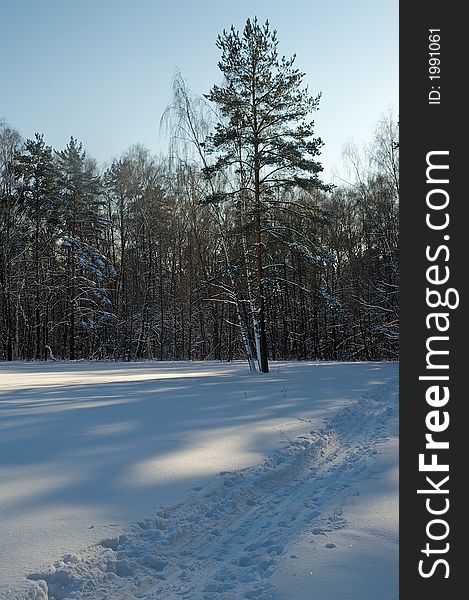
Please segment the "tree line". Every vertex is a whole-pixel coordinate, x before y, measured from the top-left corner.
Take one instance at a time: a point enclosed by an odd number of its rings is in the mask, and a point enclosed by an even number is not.
[[[320,96],[311,97],[293,60],[278,56],[276,32],[254,20],[248,20],[243,31],[224,31],[217,40],[224,83],[201,98],[192,95],[181,75],[175,76],[172,102],[162,120],[172,139],[168,156],[155,158],[145,147],[134,145],[105,169],[100,167],[73,136],[63,150],[54,150],[39,133],[27,140],[5,122],[0,123],[0,359],[232,360],[246,357],[251,368],[267,372],[269,359],[377,360],[398,358],[398,123],[389,115],[378,124],[374,142],[362,156],[350,150],[349,163],[354,172],[353,182],[334,187],[322,182],[319,158],[322,141],[315,137],[311,115],[319,106]]]

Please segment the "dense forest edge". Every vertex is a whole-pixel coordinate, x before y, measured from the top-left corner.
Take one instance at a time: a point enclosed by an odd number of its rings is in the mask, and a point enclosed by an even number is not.
[[[255,20],[248,20],[243,31],[225,30],[218,38],[223,85],[215,85],[204,98],[193,95],[180,73],[174,76],[173,100],[161,120],[170,140],[167,156],[154,156],[143,145],[132,146],[106,168],[98,165],[75,136],[63,150],[50,147],[41,133],[27,140],[9,123],[0,121],[0,360],[96,359],[133,360],[248,360],[252,369],[268,370],[268,360],[395,360],[398,356],[399,325],[398,202],[398,123],[388,112],[377,124],[373,142],[365,150],[347,149],[350,181],[333,186],[323,181],[319,157],[323,141],[315,137],[311,114],[320,108],[320,95],[311,97],[292,58],[278,57],[276,32]]]

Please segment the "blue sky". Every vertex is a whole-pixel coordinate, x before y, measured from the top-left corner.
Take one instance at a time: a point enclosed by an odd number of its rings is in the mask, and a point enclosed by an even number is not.
[[[309,0],[271,1],[181,0],[177,1],[139,0],[0,0],[0,116],[27,138],[37,131],[44,133],[47,142],[60,150],[72,135],[81,140],[89,153],[101,162],[109,162],[135,143],[142,143],[155,152],[165,152],[167,143],[158,130],[160,118],[171,97],[171,83],[175,70],[179,68],[194,93],[207,93],[213,84],[222,81],[217,65],[219,52],[215,45],[217,35],[232,24],[241,30],[246,19],[255,15],[263,22],[267,17],[278,33],[280,54],[297,54],[296,65],[303,71],[311,93],[323,92],[320,110],[315,114],[316,132],[326,142],[321,159],[328,177],[339,166],[342,148],[349,139],[359,144],[369,140],[379,116],[390,107],[398,108],[398,0]]]

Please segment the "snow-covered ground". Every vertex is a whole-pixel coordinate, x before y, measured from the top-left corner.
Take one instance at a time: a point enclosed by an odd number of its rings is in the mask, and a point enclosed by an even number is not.
[[[285,600],[392,600],[397,598],[397,393],[398,363],[273,363],[270,375],[250,374],[243,363],[0,363],[0,598],[117,600],[148,599],[231,600],[243,598]]]

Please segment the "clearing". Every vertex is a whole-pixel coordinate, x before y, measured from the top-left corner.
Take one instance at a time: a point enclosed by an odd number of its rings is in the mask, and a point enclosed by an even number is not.
[[[272,363],[269,375],[250,374],[244,363],[156,363],[0,363],[0,599],[109,600],[153,599],[232,600],[243,598],[285,600],[393,600],[397,599],[398,522],[398,363]]]

